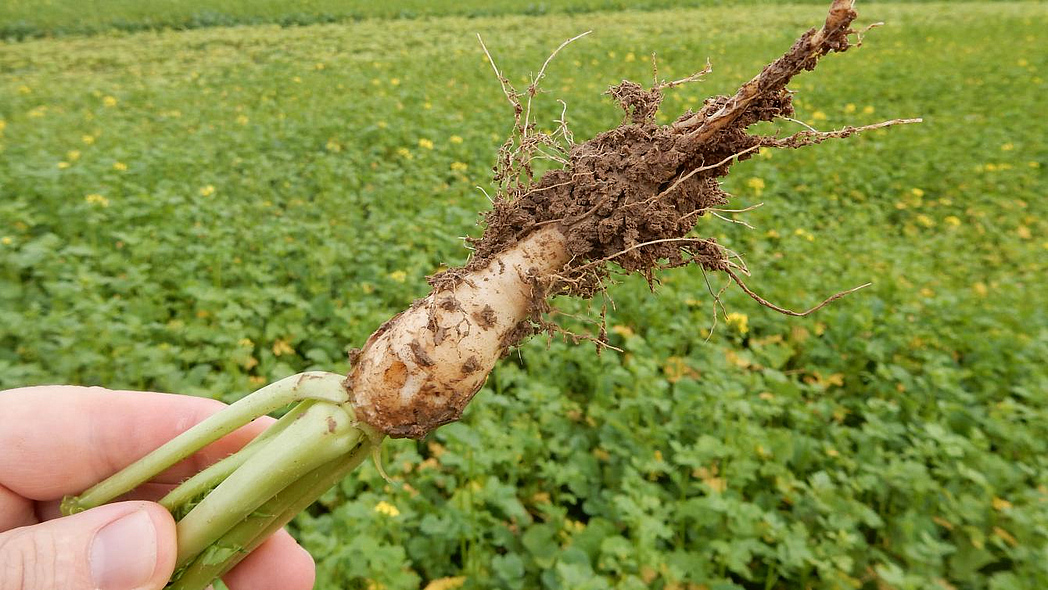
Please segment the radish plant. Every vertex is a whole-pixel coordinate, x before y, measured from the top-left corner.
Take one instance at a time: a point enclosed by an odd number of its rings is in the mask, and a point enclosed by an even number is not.
[[[809,127],[787,136],[753,133],[751,125],[783,119],[796,124],[788,82],[830,52],[843,52],[861,41],[861,34],[850,27],[856,16],[851,0],[834,0],[822,28],[806,31],[790,49],[731,95],[710,97],[697,112],[687,112],[666,126],[654,122],[665,90],[700,79],[710,68],[676,81],[660,80],[656,70],[651,88],[625,80],[607,92],[626,112],[622,124],[585,142],[575,143],[562,114],[556,133],[539,133],[533,119],[532,102],[549,59],[526,89],[518,92],[490,60],[515,115],[514,133],[499,152],[494,174],[498,190],[468,264],[430,276],[431,293],[378,328],[354,354],[349,376],[318,372],[302,373],[266,386],[199,424],[127,468],[63,504],[67,515],[109,502],[254,418],[293,404],[292,409],[248,446],[188,479],[160,501],[178,519],[178,558],[169,589],[200,590],[230,569],[260,543],[376,451],[385,436],[421,438],[443,424],[458,419],[497,362],[506,352],[534,333],[563,331],[548,319],[552,298],[605,296],[612,265],[652,281],[660,269],[696,264],[704,272],[722,272],[761,304],[790,315],[806,315],[854,289],[838,293],[805,312],[794,312],[763,300],[742,281],[748,272],[740,257],[712,239],[692,236],[697,220],[706,215],[721,216],[729,197],[718,184],[734,162],[747,159],[763,148],[796,148],[917,119],[897,120],[824,132]],[[538,157],[559,165],[536,179],[531,164]],[[604,345],[604,329],[591,339]]]

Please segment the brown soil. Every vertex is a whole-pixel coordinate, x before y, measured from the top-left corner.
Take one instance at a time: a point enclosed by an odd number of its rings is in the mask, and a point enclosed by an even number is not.
[[[531,329],[522,328],[511,335],[512,344],[545,325],[535,320],[545,309],[546,296],[561,293],[590,298],[601,289],[611,261],[626,271],[639,273],[651,282],[657,269],[696,264],[707,270],[732,272],[728,253],[711,238],[686,238],[702,215],[725,204],[730,196],[721,190],[718,179],[728,174],[731,164],[751,157],[759,147],[799,147],[854,133],[856,128],[827,133],[805,131],[785,138],[752,134],[746,130],[755,123],[793,115],[792,97],[786,86],[795,74],[814,68],[819,58],[832,51],[842,52],[849,48],[850,25],[856,16],[849,0],[835,0],[823,28],[806,31],[789,50],[731,96],[710,97],[698,112],[687,112],[667,126],[653,122],[663,97],[663,90],[678,83],[660,83],[650,89],[626,80],[606,92],[626,111],[623,124],[582,143],[571,145],[564,168],[551,171],[532,183],[527,159],[520,158],[520,151],[541,143],[527,123],[521,124],[521,98],[534,91],[516,94],[500,74],[500,79],[517,113],[518,142],[509,141],[498,159],[496,178],[503,186],[492,210],[484,215],[485,230],[481,238],[473,241],[474,254],[466,269],[484,267],[493,256],[539,227],[557,223],[568,238],[572,259],[559,276],[540,285],[535,298],[536,311],[529,322]],[[463,269],[456,269],[431,278],[435,289],[453,283]]]

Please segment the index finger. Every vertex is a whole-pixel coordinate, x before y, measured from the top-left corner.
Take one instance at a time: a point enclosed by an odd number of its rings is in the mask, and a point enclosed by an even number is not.
[[[61,386],[41,386],[0,391],[0,484],[21,496],[35,500],[54,500],[68,494],[78,493],[125,467],[227,405],[216,400],[160,393],[111,390],[95,387]],[[239,449],[272,423],[272,418],[263,417],[215,442],[162,474],[155,481],[175,483]]]

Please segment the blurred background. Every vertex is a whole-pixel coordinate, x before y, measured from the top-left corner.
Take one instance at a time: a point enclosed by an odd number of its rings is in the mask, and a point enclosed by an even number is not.
[[[384,446],[392,486],[365,465],[293,523],[293,532],[318,560],[318,589],[494,588],[723,590],[732,589],[1026,589],[1048,587],[1048,223],[1046,219],[1048,4],[1042,2],[858,3],[860,25],[884,20],[859,49],[830,57],[794,83],[798,120],[821,129],[920,115],[926,122],[790,152],[768,151],[735,167],[726,183],[736,209],[766,204],[736,217],[754,228],[704,217],[695,230],[743,254],[753,274],[748,284],[772,302],[798,310],[868,280],[873,286],[802,319],[780,316],[730,286],[719,311],[696,268],[666,272],[654,291],[634,277],[614,285],[607,323],[616,352],[536,337],[501,363],[463,417],[420,442],[397,440]],[[668,92],[659,121],[668,122],[713,94],[729,94],[824,17],[827,3],[571,0],[558,3],[287,0],[228,1],[6,0],[0,17],[0,387],[59,382],[176,392],[233,401],[263,384],[305,369],[347,371],[346,351],[428,289],[424,276],[468,258],[460,237],[478,234],[496,151],[511,129],[512,115],[476,39],[481,34],[499,66],[520,89],[561,41],[592,28],[552,62],[537,102],[540,125],[553,129],[563,99],[577,141],[619,124],[622,114],[601,92],[625,78],[650,83],[653,52],[662,78],[681,78],[713,62],[705,81]],[[596,318],[600,304],[557,301],[569,313]]]

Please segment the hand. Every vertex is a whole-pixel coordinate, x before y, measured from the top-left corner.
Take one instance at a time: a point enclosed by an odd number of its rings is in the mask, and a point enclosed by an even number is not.
[[[176,552],[175,523],[167,510],[153,502],[198,470],[239,449],[273,421],[268,418],[257,420],[216,442],[115,502],[68,517],[60,517],[59,502],[64,495],[77,494],[131,463],[224,406],[220,402],[196,397],[67,386],[45,386],[0,391],[0,589],[9,590],[161,590],[172,574]],[[232,590],[304,590],[312,588],[315,573],[313,559],[283,530],[268,539],[223,579]]]

